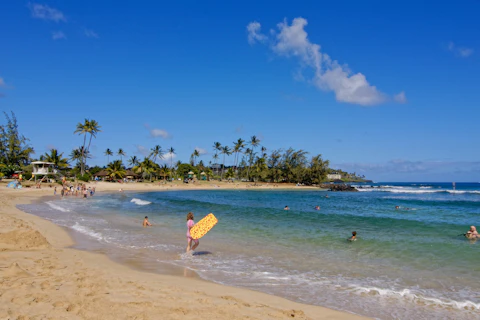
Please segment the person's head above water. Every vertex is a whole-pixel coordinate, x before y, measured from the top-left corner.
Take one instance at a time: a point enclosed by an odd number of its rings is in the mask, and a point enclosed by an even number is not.
[[[148,219],[148,216],[145,216],[145,219]]]
[[[357,235],[356,231],[353,231],[352,234],[352,236],[356,236]]]
[[[194,216],[192,212],[189,212],[187,215],[186,221],[187,220],[188,221],[189,220],[193,220],[194,218]]]
[[[475,232],[476,231],[476,227],[475,226],[471,226],[470,229],[471,232]]]

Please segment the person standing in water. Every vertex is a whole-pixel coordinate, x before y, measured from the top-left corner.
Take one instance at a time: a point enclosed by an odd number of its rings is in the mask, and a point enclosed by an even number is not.
[[[194,250],[198,247],[199,243],[199,240],[197,239],[193,239],[190,234],[190,229],[195,225],[194,220],[194,216],[192,212],[188,212],[186,220],[187,220],[187,231],[186,235],[187,239],[187,246],[186,251],[187,253]],[[192,245],[193,243],[193,247]]]

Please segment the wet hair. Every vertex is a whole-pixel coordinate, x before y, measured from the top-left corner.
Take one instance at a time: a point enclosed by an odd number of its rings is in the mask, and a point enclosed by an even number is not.
[[[148,219],[148,216],[145,216],[145,219]]]
[[[357,232],[356,234],[356,231],[353,231],[352,234],[354,236],[356,236]]]
[[[194,218],[193,214],[194,213],[190,212],[187,214],[186,220],[188,221],[189,220],[193,220]]]

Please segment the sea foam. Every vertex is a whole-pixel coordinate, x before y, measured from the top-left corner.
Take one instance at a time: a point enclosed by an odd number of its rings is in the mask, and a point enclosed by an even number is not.
[[[145,200],[142,200],[137,198],[133,198],[130,202],[134,203],[138,205],[147,205],[153,203]]]
[[[53,209],[64,212],[70,212],[70,210],[66,208],[64,208],[50,201],[48,201],[45,203]]]

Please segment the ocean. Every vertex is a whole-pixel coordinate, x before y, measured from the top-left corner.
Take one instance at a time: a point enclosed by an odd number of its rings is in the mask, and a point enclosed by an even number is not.
[[[69,229],[112,256],[123,256],[149,266],[151,271],[162,272],[160,265],[170,265],[187,271],[195,271],[200,277],[214,282],[261,291],[304,303],[323,306],[381,319],[480,319],[480,242],[467,240],[462,236],[472,224],[480,228],[480,183],[456,183],[455,191],[450,183],[376,183],[355,185],[360,192],[329,192],[317,190],[284,190],[275,188],[267,190],[220,190],[98,194],[85,200],[78,197],[53,198],[39,203],[18,206],[22,210],[43,217]],[[219,219],[218,224],[202,239],[194,255],[184,254],[186,246],[186,214],[190,211],[194,212],[196,221],[211,212]],[[145,215],[155,226],[148,228],[140,227]],[[354,242],[345,241],[356,230],[358,239]],[[282,210],[287,204],[291,210]]]

